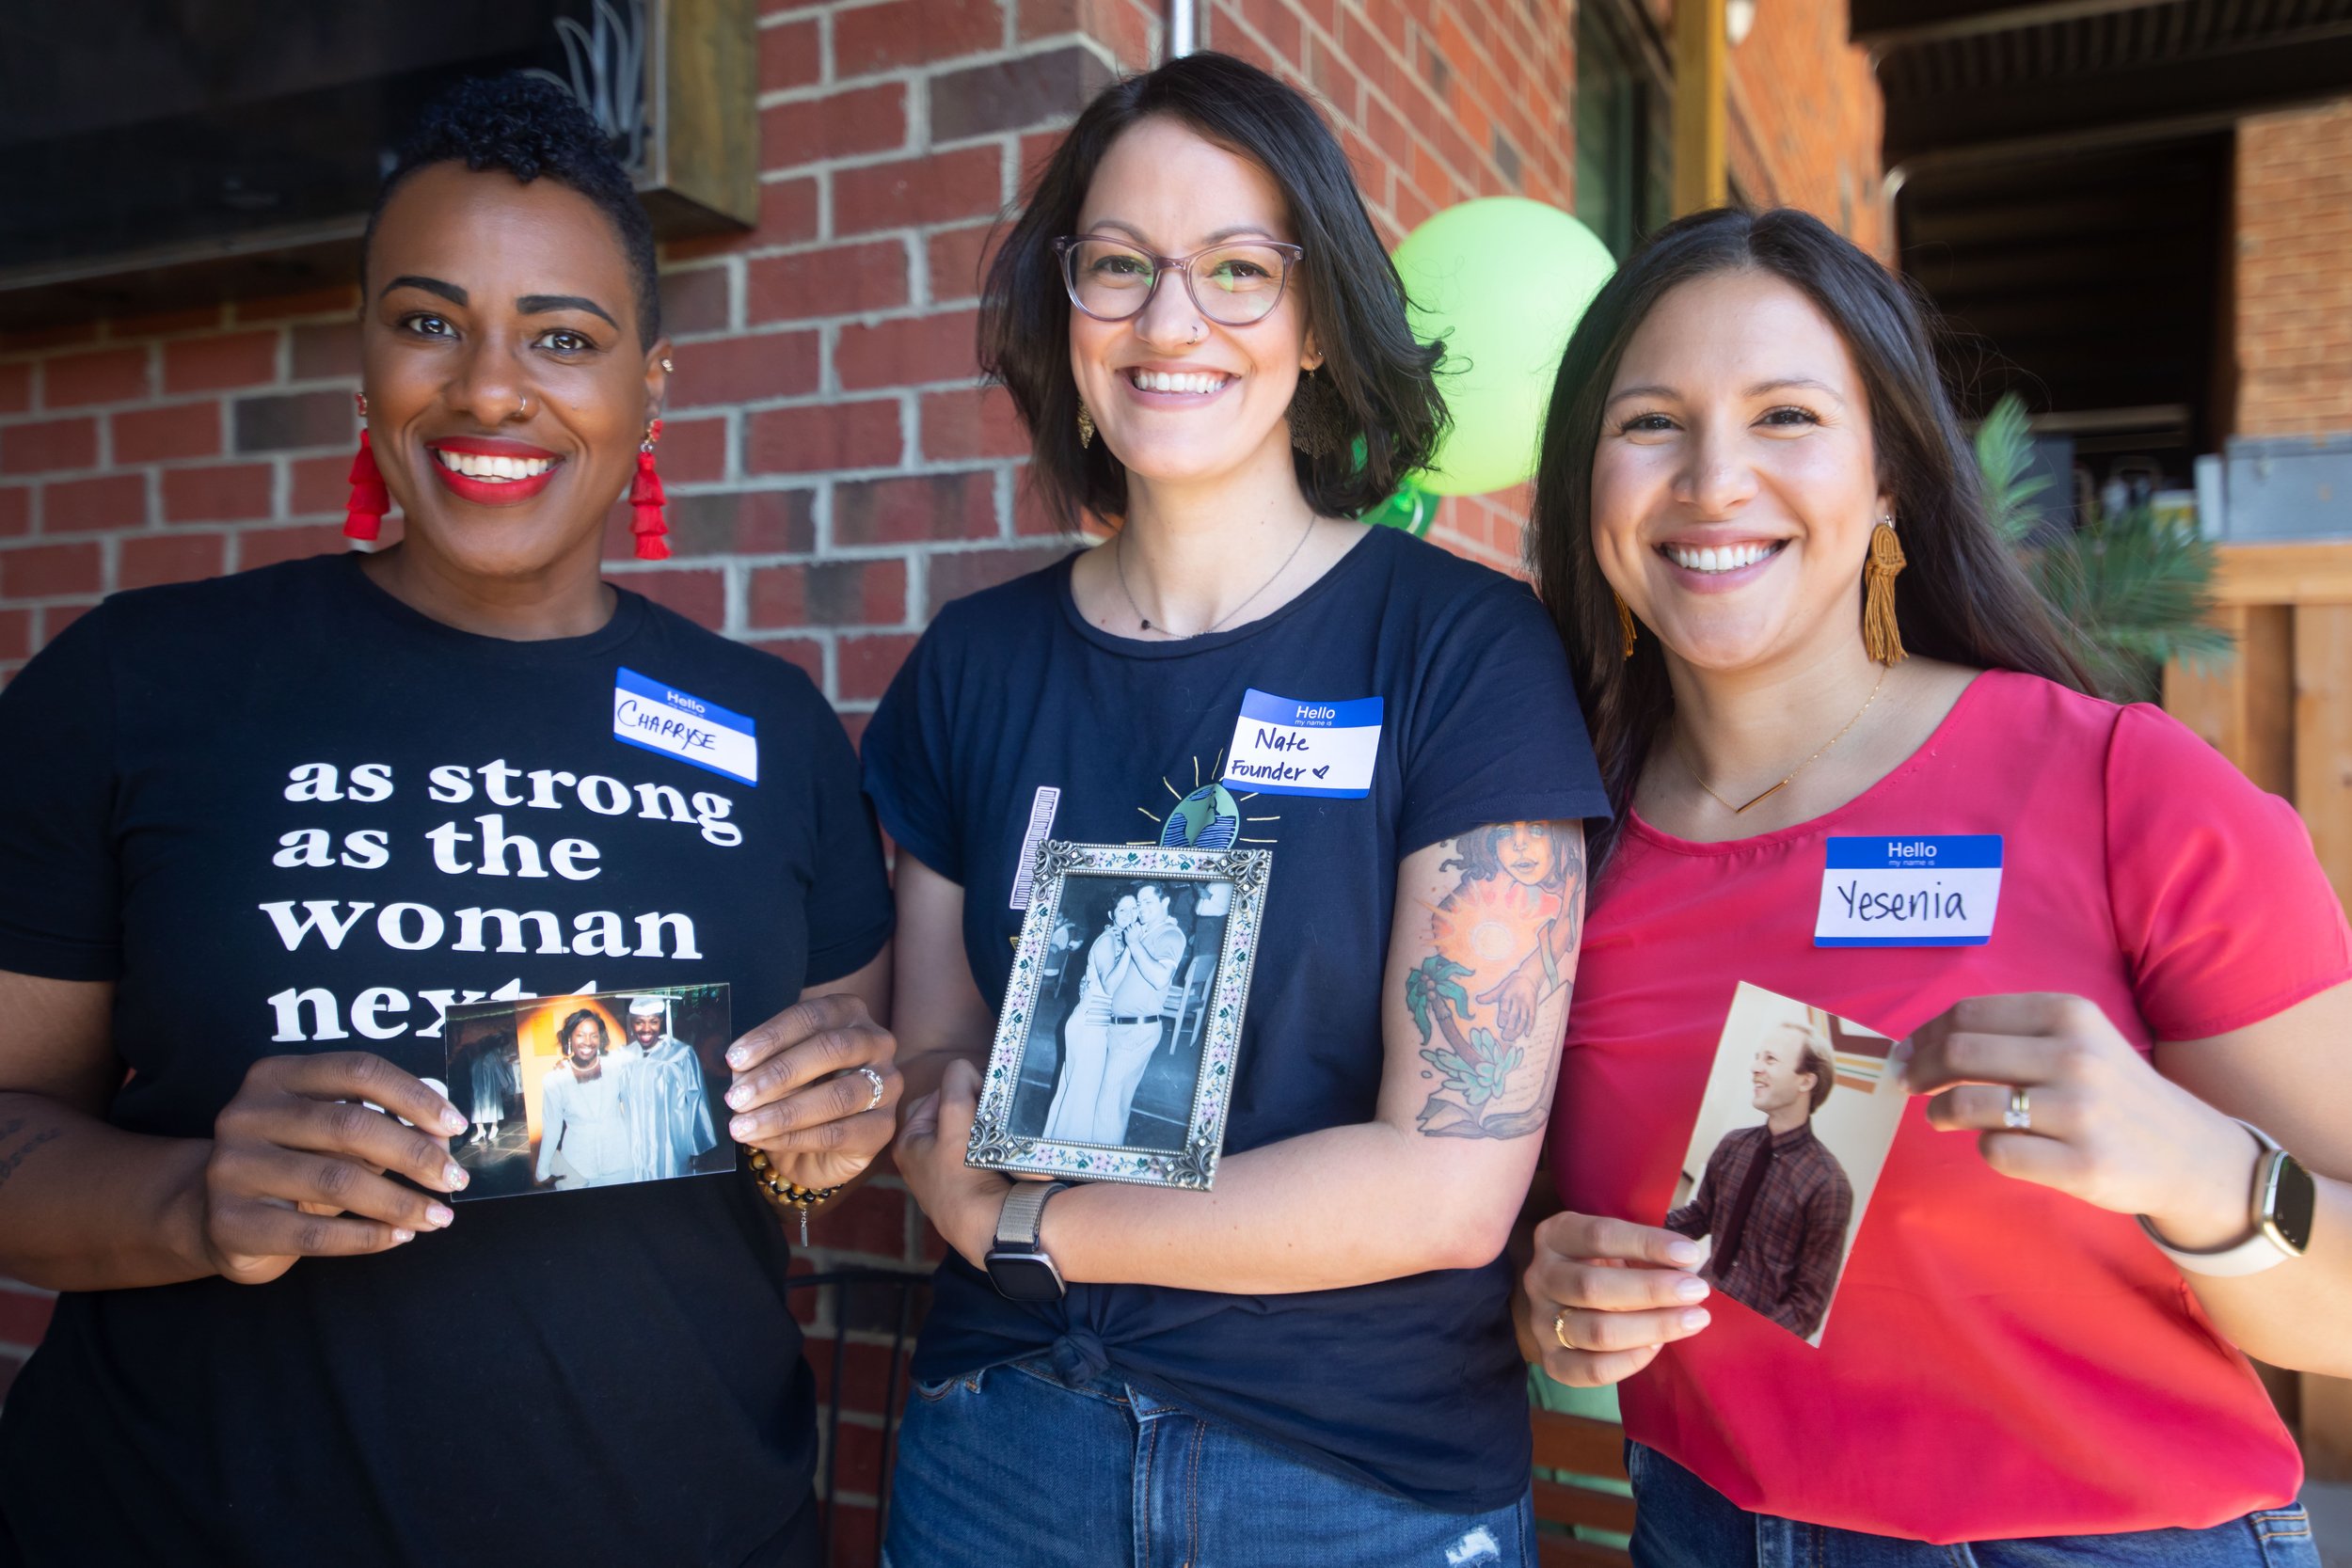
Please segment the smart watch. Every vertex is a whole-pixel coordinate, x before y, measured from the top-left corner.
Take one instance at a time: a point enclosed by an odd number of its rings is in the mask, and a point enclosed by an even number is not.
[[[1055,1262],[1040,1244],[1042,1211],[1047,1198],[1075,1183],[1050,1180],[1046,1182],[1015,1182],[1004,1201],[991,1248],[985,1259],[990,1280],[1002,1296],[1017,1302],[1048,1303],[1061,1300],[1067,1289]]]
[[[2316,1208],[2316,1186],[2310,1173],[2263,1130],[2240,1121],[2262,1148],[2252,1190],[2250,1233],[2242,1241],[2216,1249],[2192,1253],[2169,1244],[2144,1214],[2138,1222],[2151,1240],[2176,1266],[2188,1273],[2221,1277],[2249,1275],[2302,1256],[2310,1243]]]

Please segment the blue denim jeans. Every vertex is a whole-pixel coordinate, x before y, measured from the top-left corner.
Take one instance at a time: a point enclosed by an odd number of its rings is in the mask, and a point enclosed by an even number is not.
[[[1320,1568],[1532,1568],[1535,1561],[1532,1503],[1527,1499],[1486,1514],[1451,1515],[1331,1474],[1125,1384],[1115,1372],[1075,1387],[1055,1379],[1049,1363],[1029,1361],[914,1388],[900,1436],[885,1546],[887,1568],[1292,1568],[1310,1562]]]
[[[2259,1512],[2206,1529],[2168,1528],[2098,1535],[2038,1538],[1939,1545],[1791,1521],[1741,1510],[1680,1465],[1641,1444],[1628,1443],[1628,1460],[1637,1508],[1631,1552],[1636,1568],[2321,1568],[2308,1516],[2300,1505]]]

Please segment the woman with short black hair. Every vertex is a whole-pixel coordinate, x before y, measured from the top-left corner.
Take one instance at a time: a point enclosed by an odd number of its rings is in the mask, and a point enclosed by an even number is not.
[[[951,1246],[919,1348],[886,1540],[896,1568],[1004,1561],[1041,1568],[1163,1557],[1222,1564],[1532,1563],[1528,1431],[1501,1252],[1535,1160],[1581,907],[1581,818],[1602,805],[1558,647],[1525,585],[1354,516],[1429,461],[1443,418],[1432,368],[1333,135],[1300,94],[1240,61],[1207,54],[1106,88],[1054,154],[988,278],[980,348],[1029,424],[1039,487],[1070,522],[1089,509],[1117,527],[1110,543],[945,608],[866,730],[866,785],[897,844],[903,948],[895,1014],[921,1087],[898,1145],[898,1168]],[[1007,989],[1034,841],[1267,850],[1273,858],[1212,1193],[1097,1182],[1054,1193],[1019,1241],[1036,1295],[1001,1296],[980,1266],[1041,1189],[963,1163],[977,1082]],[[1064,1088],[1093,1097],[1095,1144],[1122,1145],[1166,1064],[1161,976],[1227,924],[1226,907],[1178,919],[1140,887],[1136,919],[1111,939],[1106,1024],[1072,1022]],[[1269,707],[1346,732],[1306,761],[1247,715]]]
[[[886,1032],[890,896],[842,727],[802,673],[599,578],[607,513],[648,463],[669,372],[644,214],[594,121],[551,82],[512,78],[463,85],[434,110],[388,179],[363,253],[363,438],[350,528],[365,535],[394,500],[405,522],[398,546],[117,595],[73,623],[0,693],[0,738],[40,763],[0,776],[0,1271],[65,1292],[0,1417],[0,1561],[252,1565],[816,1564],[815,1405],[787,1290],[782,1216],[743,1171],[460,1205],[445,1013],[453,1003],[727,981],[738,1027],[730,1132],[807,1202],[856,1178],[888,1139],[897,1079]],[[621,723],[626,699],[654,682],[698,704],[709,768]],[[585,1008],[567,1020],[609,1112],[597,1173],[618,1179],[628,1136],[609,1114],[624,1066],[597,1060],[606,1026]],[[644,484],[641,537],[658,539],[659,503]],[[501,1115],[502,1068],[474,1092]]]
[[[1804,213],[1714,211],[1671,224],[1598,293],[1566,347],[1544,438],[1532,539],[1539,581],[1574,661],[1618,819],[1603,840],[1552,1132],[1551,1166],[1565,1211],[1541,1225],[1526,1283],[1528,1347],[1564,1383],[1621,1383],[1642,1568],[1831,1561],[1861,1568],[2086,1564],[2316,1568],[2296,1450],[2246,1357],[2342,1376],[2352,1366],[2352,935],[2298,818],[2156,707],[2101,701],[1992,524],[1916,300],[1879,263]],[[1778,1131],[1717,1204],[1806,1264],[1802,1307],[1755,1307],[1756,1289],[1708,1283],[1763,1250],[1702,1252],[1692,1210],[1664,1216],[1734,996],[1750,984],[1902,1044],[1820,1063],[1812,1094],[1851,1069],[1867,1087],[1892,1063],[1915,1094],[1856,1226],[1847,1202],[1766,1213],[1764,1180],[1810,1132]]]

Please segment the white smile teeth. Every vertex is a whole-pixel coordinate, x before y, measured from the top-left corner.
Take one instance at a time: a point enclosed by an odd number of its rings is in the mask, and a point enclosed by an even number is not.
[[[552,458],[520,458],[456,452],[444,449],[432,449],[434,456],[445,468],[469,478],[494,483],[507,483],[534,478],[546,473],[555,465]]]
[[[1219,373],[1173,373],[1137,369],[1129,372],[1132,384],[1141,390],[1202,395],[1218,391],[1232,377]]]
[[[1694,548],[1672,545],[1664,546],[1669,559],[1683,569],[1705,573],[1718,573],[1733,571],[1754,564],[1775,553],[1781,546],[1781,541],[1769,544],[1753,543],[1716,547]]]

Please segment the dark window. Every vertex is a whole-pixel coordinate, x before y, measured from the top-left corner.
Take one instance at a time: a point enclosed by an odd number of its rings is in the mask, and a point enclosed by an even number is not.
[[[1662,52],[1640,8],[1614,0],[1588,0],[1577,8],[1575,103],[1576,165],[1575,212],[1621,260],[1671,215],[1671,101],[1662,85]]]

